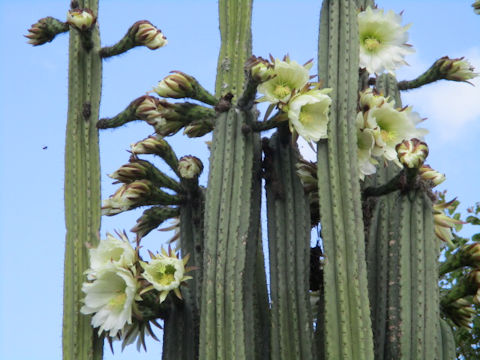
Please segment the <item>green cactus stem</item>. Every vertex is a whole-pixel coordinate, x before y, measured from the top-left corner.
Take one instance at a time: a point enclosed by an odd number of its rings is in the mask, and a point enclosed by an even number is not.
[[[255,348],[256,340],[254,314],[254,280],[260,212],[260,147],[258,134],[244,130],[245,123],[251,123],[254,119],[254,109],[240,110],[234,105],[229,106],[228,101],[232,94],[236,99],[240,98],[244,85],[244,65],[251,53],[251,0],[219,0],[219,7],[221,37],[222,41],[218,64],[218,69],[216,85],[216,97],[223,97],[217,108],[219,114],[215,124],[212,142],[208,186],[206,194],[205,215],[205,239],[202,300],[201,306],[200,359],[255,359],[257,351]]]
[[[260,179],[259,166],[259,156],[258,135],[253,133],[244,134],[242,128],[250,115],[233,108],[219,116],[215,128],[206,198],[203,296],[201,316],[200,359],[253,359],[255,355],[255,339],[253,313],[253,278],[257,247],[256,243],[259,223],[260,203],[260,191],[254,189],[259,188]]]
[[[270,293],[272,305],[271,314],[271,358],[280,360],[299,359],[313,359],[313,334],[309,292],[310,258],[310,213],[309,202],[296,171],[296,164],[298,160],[298,150],[293,147],[291,137],[286,123],[272,137],[268,144],[264,143],[266,177],[267,215],[270,264]]]
[[[178,359],[191,360],[198,359],[199,345],[200,308],[201,294],[203,253],[203,227],[204,197],[203,190],[198,185],[198,181],[187,181],[183,178],[182,185],[186,202],[180,206],[180,244],[182,257],[190,254],[188,265],[196,268],[192,274],[193,279],[189,280],[188,286],[182,289],[183,302],[176,301],[172,302],[172,306],[165,322],[163,344],[163,360],[174,360]]]
[[[96,124],[98,118],[102,76],[102,62],[98,52],[100,48],[100,40],[97,24],[91,31],[92,51],[86,51],[82,45],[81,37],[78,31],[70,31],[69,54],[69,93],[65,159],[65,197],[66,239],[64,286],[63,341],[63,359],[71,360],[102,359],[103,341],[97,337],[97,330],[92,328],[89,317],[80,313],[83,295],[81,288],[85,277],[84,272],[89,267],[88,252],[85,243],[97,244],[100,221],[100,173],[98,139]],[[96,14],[98,10],[98,0],[85,0],[77,2],[81,8],[89,8]]]
[[[328,130],[328,140],[321,140],[318,144],[318,167],[320,214],[326,259],[324,269],[325,309],[325,359],[373,359],[373,344],[367,284],[364,235],[361,207],[360,188],[358,178],[355,118],[357,104],[358,82],[358,40],[357,7],[354,1],[345,0],[341,1],[325,0],[321,12],[319,43],[319,79],[325,86],[333,89],[331,94],[332,100]]]
[[[441,340],[440,355],[439,359],[444,360],[451,360],[456,359],[456,348],[454,336],[451,327],[446,320],[439,319],[440,323],[440,338]]]
[[[439,295],[437,282],[433,280],[437,274],[437,260],[439,247],[434,231],[432,205],[427,195],[419,189],[408,194],[397,196],[395,210],[397,216],[390,216],[390,233],[387,239],[389,264],[387,277],[389,285],[388,291],[387,310],[385,329],[387,329],[385,349],[385,359],[397,358],[408,359],[438,359],[441,345],[440,341],[439,316]]]

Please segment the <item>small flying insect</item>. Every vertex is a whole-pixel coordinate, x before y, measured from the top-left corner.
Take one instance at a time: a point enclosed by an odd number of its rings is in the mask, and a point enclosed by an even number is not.
[[[48,149],[48,146],[43,146],[42,149],[44,150]]]

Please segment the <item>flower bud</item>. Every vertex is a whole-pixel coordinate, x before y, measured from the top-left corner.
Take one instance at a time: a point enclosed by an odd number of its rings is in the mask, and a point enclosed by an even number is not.
[[[146,95],[139,98],[135,100],[136,106],[135,114],[138,119],[144,120],[148,123],[153,126],[159,125],[163,125],[166,121],[162,116],[161,112],[158,110],[162,108],[159,105],[159,100],[154,97]]]
[[[81,31],[85,31],[89,29],[94,25],[96,21],[96,17],[93,12],[89,9],[74,9],[67,12],[67,23],[73,26]]]
[[[108,176],[111,178],[123,183],[130,183],[136,180],[144,179],[147,177],[152,165],[148,162],[143,160],[135,160],[127,164],[122,165],[118,170]]]
[[[178,71],[174,71],[173,74],[169,75],[162,80],[153,90],[160,96],[164,97],[177,98],[194,97],[194,91],[195,85],[199,83],[192,77],[184,73]]]
[[[299,177],[301,181],[305,191],[309,193],[318,191],[317,165],[316,163],[311,162],[301,159],[296,164],[296,168],[297,168],[296,172]]]
[[[478,15],[480,15],[480,1],[476,0],[478,1],[475,1],[472,5],[473,8],[475,13]]]
[[[167,142],[160,137],[156,136],[150,136],[147,138],[137,142],[130,145],[130,148],[133,154],[163,154],[167,148],[166,143]]]
[[[201,120],[197,120],[190,123],[190,124],[186,126],[183,133],[189,137],[191,138],[200,137],[205,135],[213,130],[213,125],[207,121]]]
[[[467,81],[474,78],[479,75],[473,71],[475,70],[470,63],[462,57],[460,58],[451,59],[446,56],[441,58],[436,62],[436,66],[445,79],[453,81],[458,81],[469,82]]]
[[[467,276],[467,280],[470,284],[472,288],[473,302],[478,305],[480,304],[480,269],[473,269]]]
[[[28,42],[30,44],[36,46],[52,41],[57,34],[68,31],[69,27],[68,24],[62,22],[52,17],[47,17],[39,20],[34,24],[31,27],[28,31],[28,35],[24,35],[29,39]]]
[[[179,173],[182,178],[187,179],[193,179],[199,177],[203,170],[203,164],[200,159],[194,156],[185,156],[179,159],[178,168]]]
[[[420,177],[424,180],[429,181],[434,185],[432,186],[436,186],[444,182],[446,178],[445,175],[440,173],[433,169],[428,165],[424,165],[420,167],[419,171]]]
[[[445,306],[444,309],[445,314],[458,326],[469,327],[469,325],[473,320],[475,312],[471,305],[473,304],[469,301],[464,298],[460,298]]]
[[[102,215],[111,216],[128,210],[142,203],[152,192],[152,185],[150,181],[146,180],[137,180],[123,185],[109,198],[102,202]]]
[[[423,163],[428,155],[428,148],[427,144],[418,139],[414,138],[413,139],[404,141],[396,145],[396,149],[398,158],[403,165],[408,168],[419,168]]]
[[[148,21],[144,20],[143,21],[139,21],[133,25],[135,40],[137,44],[146,46],[152,50],[157,49],[166,45],[167,44],[167,40],[163,33]]]
[[[265,82],[272,78],[274,74],[273,64],[263,58],[259,57],[252,56],[251,58],[247,60],[246,69],[250,71],[252,78],[259,83]]]
[[[480,243],[472,243],[474,244],[465,245],[461,250],[463,253],[463,263],[467,266],[475,267],[476,268],[480,268]]]

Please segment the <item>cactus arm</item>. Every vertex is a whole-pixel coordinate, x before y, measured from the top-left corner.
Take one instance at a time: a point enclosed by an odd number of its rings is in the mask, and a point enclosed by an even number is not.
[[[218,97],[222,96],[229,92],[238,98],[242,92],[244,81],[244,64],[251,54],[251,26],[252,0],[220,0],[219,5],[220,28],[221,34],[221,47],[217,65],[216,96]]]
[[[357,165],[355,120],[358,80],[358,50],[357,7],[353,1],[327,1],[323,3],[321,14],[319,44],[319,77],[326,87],[334,88],[331,94],[332,100],[328,133],[328,141],[321,141],[318,145],[318,167],[320,214],[322,221],[322,235],[325,248],[326,260],[324,270],[325,302],[325,325],[326,359],[373,359],[373,348],[368,295],[366,291],[367,285],[364,239]]]
[[[100,222],[100,174],[98,140],[98,134],[95,124],[98,118],[102,76],[102,63],[98,52],[100,45],[98,26],[91,31],[92,48],[89,52],[83,48],[80,34],[76,31],[70,31],[69,60],[69,93],[65,159],[65,215],[67,232],[66,238],[64,288],[63,343],[63,359],[68,360],[102,359],[103,341],[97,337],[97,332],[90,326],[90,318],[80,313],[81,301],[83,294],[81,289],[84,279],[84,272],[89,266],[86,243],[97,244]],[[88,8],[97,14],[98,8],[98,0],[80,1],[81,8]]]
[[[272,306],[271,345],[272,350],[271,359],[312,359],[313,355],[311,315],[310,302],[308,293],[309,285],[309,266],[310,248],[309,242],[310,236],[310,220],[309,203],[299,178],[296,173],[297,151],[292,146],[288,131],[284,124],[281,130],[270,139],[269,161],[271,174],[268,178],[272,179],[267,184],[267,214],[270,262],[270,278]]]

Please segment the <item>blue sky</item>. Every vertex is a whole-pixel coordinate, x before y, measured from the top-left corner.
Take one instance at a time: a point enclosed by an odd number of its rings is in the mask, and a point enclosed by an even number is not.
[[[0,100],[0,320],[0,359],[61,359],[61,323],[64,239],[63,194],[63,159],[67,98],[68,34],[60,35],[51,43],[35,48],[28,45],[24,37],[29,27],[41,17],[51,16],[64,20],[69,1],[1,1],[0,6],[0,38],[3,48],[0,64],[1,93]],[[155,51],[139,48],[104,62],[101,117],[115,115],[132,100],[148,91],[171,70],[181,70],[194,76],[208,89],[213,90],[219,46],[219,38],[216,1],[123,1],[101,0],[99,20],[103,45],[110,45],[117,41],[136,20],[147,19],[162,29],[170,42],[166,47]],[[479,161],[480,119],[480,81],[474,80],[477,86],[442,82],[406,93],[402,100],[428,119],[421,125],[431,130],[426,140],[430,148],[429,164],[448,176],[441,188],[448,189],[450,197],[457,196],[466,207],[480,200],[480,165]],[[381,7],[399,12],[404,9],[404,23],[412,23],[409,41],[417,51],[406,59],[411,65],[398,71],[398,79],[411,79],[430,66],[435,59],[445,55],[452,57],[466,56],[480,71],[480,17],[474,14],[470,6],[472,1],[391,1],[380,1]],[[302,63],[316,56],[319,12],[321,1],[257,1],[253,6],[253,51],[255,55],[280,57],[287,53],[294,59]],[[128,161],[128,145],[151,134],[151,128],[141,123],[134,123],[120,129],[103,131],[100,137],[103,199],[108,197],[116,188],[106,176]],[[181,136],[175,136],[172,143],[179,156],[190,154],[198,156],[206,161],[208,153],[204,142],[209,139],[186,140]],[[130,229],[142,212],[137,211],[103,219],[101,234],[118,229]],[[159,358],[160,347],[150,340],[149,355],[138,354],[133,347],[115,355],[115,359]],[[154,250],[164,243],[162,236],[155,232],[144,240],[145,247]],[[107,348],[105,359],[113,358]],[[472,233],[467,227],[465,234]]]

